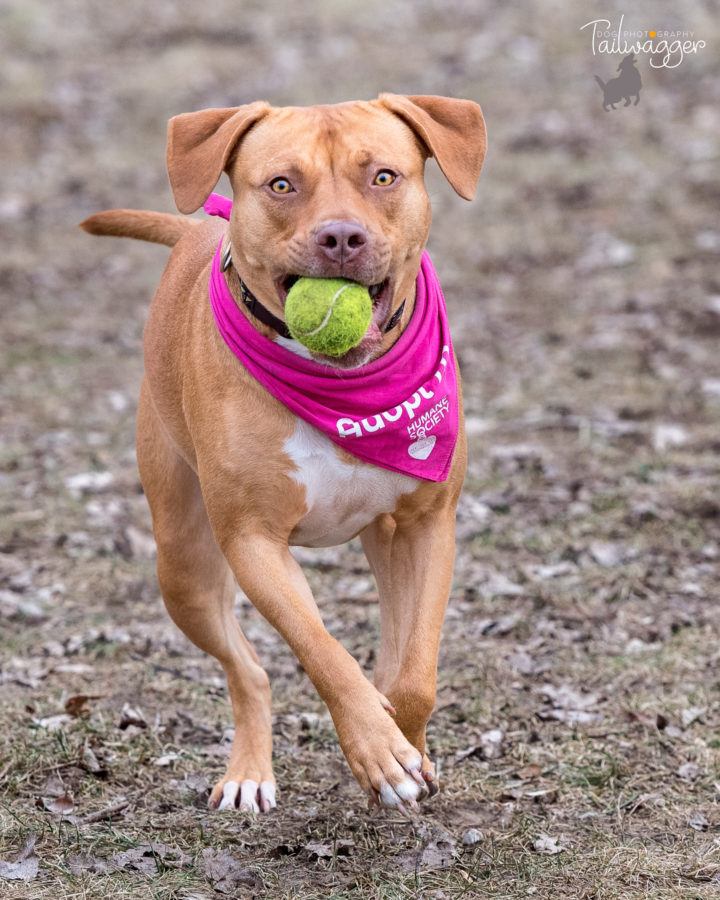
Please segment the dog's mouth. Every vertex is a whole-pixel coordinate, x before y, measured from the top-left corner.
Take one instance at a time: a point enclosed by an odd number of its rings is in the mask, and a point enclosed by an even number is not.
[[[367,288],[373,303],[373,310],[380,306],[382,301],[387,295],[390,284],[389,276],[382,281],[372,285],[363,285]],[[280,300],[284,308],[284,306],[289,292],[293,285],[303,276],[294,274],[288,274],[275,280]]]
[[[392,278],[388,276],[383,280],[374,284],[366,285],[372,301],[372,317],[368,328],[359,343],[342,356],[337,357],[311,352],[313,358],[326,364],[345,369],[355,368],[365,364],[372,358],[382,345],[384,329],[390,317],[392,299],[394,291]],[[275,281],[279,297],[284,307],[289,290],[303,276],[294,274],[286,274]]]
[[[299,275],[288,274],[277,279],[276,280],[276,285],[280,301],[284,307],[287,297],[288,292],[301,276]]]

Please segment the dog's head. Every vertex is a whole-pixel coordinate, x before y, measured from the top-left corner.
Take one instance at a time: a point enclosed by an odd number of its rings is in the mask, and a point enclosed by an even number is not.
[[[405,297],[411,296],[430,225],[430,206],[423,179],[425,159],[432,155],[459,196],[472,200],[487,144],[481,108],[474,102],[441,97],[382,94],[377,100],[327,106],[275,108],[262,101],[237,108],[204,110],[175,117],[169,124],[167,164],[176,203],[181,212],[190,213],[201,207],[225,170],[233,187],[233,210],[230,225],[234,264],[255,296],[281,319],[287,291],[297,277],[343,277],[368,285],[373,301],[373,320],[361,345],[332,363],[345,367],[359,366],[383,352],[398,336],[384,334],[384,326]]]

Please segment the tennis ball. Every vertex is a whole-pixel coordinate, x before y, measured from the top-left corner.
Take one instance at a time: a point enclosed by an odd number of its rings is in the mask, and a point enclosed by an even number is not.
[[[359,343],[366,332],[372,317],[372,301],[366,287],[356,282],[333,278],[317,278],[303,277],[293,284],[287,295],[285,309],[285,320],[291,335],[311,351],[330,356],[342,356]]]

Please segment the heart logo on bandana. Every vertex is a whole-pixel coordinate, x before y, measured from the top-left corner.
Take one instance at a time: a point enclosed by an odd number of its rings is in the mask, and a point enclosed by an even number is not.
[[[408,447],[408,451],[409,455],[418,460],[426,460],[433,450],[436,442],[436,436],[432,435],[428,436],[424,435]]]

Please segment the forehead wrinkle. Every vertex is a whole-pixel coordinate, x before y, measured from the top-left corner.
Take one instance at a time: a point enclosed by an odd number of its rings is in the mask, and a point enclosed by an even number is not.
[[[418,151],[417,140],[408,127],[395,117],[357,104],[341,104],[334,106],[279,108],[254,127],[241,144],[240,153],[247,148],[250,152],[245,160],[248,167],[257,173],[261,167],[263,174],[290,174],[292,169],[304,171],[309,177],[328,175],[334,179],[343,175],[342,164],[346,161],[364,170],[375,161],[388,165],[411,166]],[[275,165],[286,171],[269,172]]]

